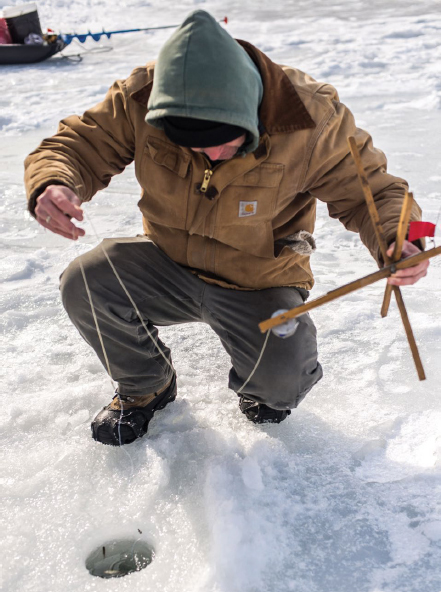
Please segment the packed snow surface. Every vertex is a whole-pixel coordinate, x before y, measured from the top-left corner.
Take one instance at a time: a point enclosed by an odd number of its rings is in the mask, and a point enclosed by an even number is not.
[[[111,383],[94,354],[72,328],[58,297],[58,277],[70,260],[97,244],[98,237],[131,236],[141,232],[137,187],[131,167],[86,207],[86,236],[76,244],[44,231],[27,213],[22,178],[22,160],[42,139],[55,131],[58,120],[98,102],[114,79],[126,77],[133,68],[155,58],[171,30],[116,37],[100,45],[111,53],[90,53],[99,46],[92,41],[81,47],[72,45],[65,54],[88,51],[80,62],[57,59],[29,67],[2,67],[0,107],[1,272],[3,441],[6,461],[3,468],[3,590],[10,592],[158,591],[193,592],[441,592],[441,258],[433,260],[428,277],[403,292],[428,378],[418,381],[395,303],[386,319],[380,319],[383,281],[319,309],[312,314],[319,331],[319,349],[326,376],[294,413],[280,425],[254,426],[238,411],[237,396],[226,387],[229,361],[216,337],[206,326],[194,324],[161,330],[161,336],[172,349],[178,376],[178,400],[153,418],[148,437],[122,450],[105,447],[91,441],[89,424],[94,415],[113,395]],[[231,35],[251,41],[277,62],[295,66],[337,87],[341,98],[388,156],[390,172],[407,178],[427,220],[435,223],[441,204],[439,142],[441,135],[441,6],[439,0],[342,1],[184,0],[180,2],[85,0],[75,2],[42,0],[39,5],[42,24],[66,32],[178,24],[194,8],[204,8],[220,19],[228,14]],[[319,248],[311,260],[317,281],[312,298],[377,269],[359,238],[328,217],[325,207],[319,205],[316,237]],[[121,579],[105,580],[91,576],[83,565],[90,552],[109,541],[133,538],[147,543],[155,549],[155,560],[144,570]]]

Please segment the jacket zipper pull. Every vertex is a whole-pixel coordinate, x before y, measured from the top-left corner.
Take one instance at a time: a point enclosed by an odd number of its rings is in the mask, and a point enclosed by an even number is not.
[[[204,178],[202,184],[200,188],[200,192],[205,193],[207,191],[213,172],[211,169],[206,169],[204,172]]]

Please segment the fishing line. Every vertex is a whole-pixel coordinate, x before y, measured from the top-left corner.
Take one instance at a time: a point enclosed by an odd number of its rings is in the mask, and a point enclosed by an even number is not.
[[[121,430],[121,420],[123,416],[123,404],[119,393],[116,388],[112,378],[109,361],[102,336],[101,330],[100,330],[90,290],[82,262],[80,257],[79,262],[88,297],[97,332],[101,345],[106,364],[109,377],[113,388],[118,397],[121,409],[118,425],[118,434],[120,447],[122,447]],[[129,452],[124,447],[123,449],[130,461],[131,469],[131,473],[130,478],[132,478],[134,474],[134,466],[132,458]]]
[[[111,260],[102,240],[101,240],[89,214],[86,216],[84,211],[84,217],[89,223],[97,240],[100,241],[100,245],[107,260],[114,274],[133,307],[145,331],[175,375],[176,371],[171,363],[148,328],[134,300],[125,285]],[[118,435],[120,448],[122,447],[121,428],[121,422],[123,415],[124,408],[120,394],[114,384],[111,373],[110,364],[105,347],[92,298],[81,258],[80,257],[79,262],[96,328],[106,364],[111,383],[119,400],[120,406],[120,416],[118,422]],[[251,379],[255,373],[261,361],[267,345],[269,337],[271,331],[268,331],[262,347],[260,354],[254,367],[250,374],[236,394],[240,394]],[[134,474],[134,466],[132,458],[128,451],[124,447],[124,450],[130,460],[131,466],[131,478]]]
[[[254,374],[258,367],[260,363],[262,358],[269,338],[270,332],[268,329],[267,333],[263,346],[255,366],[251,373],[240,389],[237,392],[237,394],[240,394],[245,386],[246,386]]]
[[[98,322],[89,287],[81,258],[79,258],[79,262],[84,282],[90,305],[98,336],[100,341],[108,372],[112,387],[116,390],[116,388],[112,378],[109,361]]]
[[[115,267],[108,254],[104,246],[103,242],[100,238],[91,220],[90,215],[88,215],[87,218],[98,241],[101,241],[100,245],[111,267],[113,272],[128,298],[132,305],[143,327],[147,334],[153,342],[155,346],[171,369],[174,375],[176,372],[173,366],[159,345],[157,341],[148,328],[136,304],[123,282]]]

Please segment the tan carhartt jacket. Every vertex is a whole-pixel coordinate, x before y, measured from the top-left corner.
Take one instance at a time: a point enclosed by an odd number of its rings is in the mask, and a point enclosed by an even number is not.
[[[314,231],[316,199],[326,202],[331,217],[339,219],[347,229],[357,232],[376,260],[380,261],[379,249],[347,142],[348,136],[355,135],[388,242],[394,241],[406,184],[405,180],[387,174],[385,154],[373,147],[371,137],[364,131],[356,127],[351,113],[338,99],[337,91],[330,85],[317,82],[299,70],[274,64],[267,56],[246,42],[240,42],[259,68],[265,88],[259,114],[263,130],[259,147],[254,152],[219,164],[213,168],[203,155],[170,143],[163,132],[145,123],[146,107],[152,85],[155,64],[136,69],[127,80],[115,82],[102,103],[87,111],[82,117],[72,116],[62,121],[55,136],[45,140],[26,160],[25,180],[31,211],[41,190],[52,183],[71,187],[83,201],[90,200],[95,193],[108,185],[112,176],[122,172],[134,159],[136,176],[143,190],[139,206],[142,212],[145,234],[176,262],[195,270],[206,281],[233,288],[258,289],[280,286],[294,286],[310,289],[313,283],[308,246],[300,238]],[[420,209],[415,205],[411,219],[420,219]]]

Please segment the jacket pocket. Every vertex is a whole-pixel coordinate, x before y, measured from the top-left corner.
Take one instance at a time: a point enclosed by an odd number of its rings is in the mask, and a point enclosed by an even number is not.
[[[280,185],[283,176],[284,166],[280,164],[263,163],[236,180],[223,190],[219,200],[213,237],[214,238],[239,250],[261,257],[274,258],[274,240],[272,222],[275,216],[275,208]]]
[[[190,182],[190,157],[184,153],[176,146],[153,136],[149,136],[142,157],[141,163],[137,173],[138,179],[143,189],[143,195],[138,205],[146,218],[159,224],[185,230]]]

